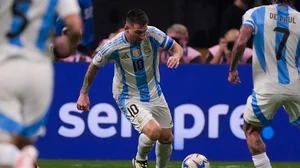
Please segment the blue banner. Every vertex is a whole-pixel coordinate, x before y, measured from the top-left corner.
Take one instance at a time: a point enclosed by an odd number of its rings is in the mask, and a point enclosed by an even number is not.
[[[191,153],[202,153],[210,160],[225,161],[251,161],[251,156],[248,150],[242,128],[243,120],[243,114],[247,98],[252,92],[252,74],[250,66],[242,66],[238,68],[242,83],[238,85],[233,85],[227,82],[228,66],[222,65],[211,66],[207,65],[182,65],[177,69],[169,69],[164,65],[160,65],[162,90],[168,103],[174,119],[174,138],[172,160],[181,160]],[[83,112],[76,109],[76,103],[88,64],[64,64],[56,63],[55,68],[55,83],[54,98],[47,124],[47,133],[37,141],[37,146],[40,151],[40,158],[49,159],[99,159],[122,160],[132,159],[136,155],[138,134],[127,120],[121,113],[112,96],[113,65],[109,64],[100,70],[91,88],[90,93],[91,108],[90,112]],[[297,128],[289,123],[288,116],[281,108],[272,123],[272,127],[265,130],[262,135],[267,145],[267,150],[269,157],[272,161],[300,161],[299,155],[300,151],[299,145],[300,134]],[[154,149],[149,155],[149,159],[155,159]]]

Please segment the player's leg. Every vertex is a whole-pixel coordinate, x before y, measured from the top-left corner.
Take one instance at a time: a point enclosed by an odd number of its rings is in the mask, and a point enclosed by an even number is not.
[[[251,153],[253,162],[256,168],[271,168],[270,160],[269,159],[266,153],[266,146],[263,141],[260,135],[262,128],[262,127],[255,126],[251,124],[247,123],[247,121],[244,121],[244,130],[246,137],[247,144],[250,152]]]
[[[159,139],[156,143],[156,168],[166,168],[171,156],[172,152],[172,145],[174,137],[173,138],[172,130],[174,129],[170,128],[163,128],[162,131],[161,135]]]
[[[299,128],[300,128],[300,95],[284,95],[283,102],[283,106],[285,110],[286,110],[289,115],[289,119],[291,123]]]
[[[30,161],[34,162],[33,161],[37,155],[37,152],[33,146],[29,146],[20,150],[19,147],[23,147],[30,141],[20,136],[24,130],[22,109],[22,105],[23,101],[19,97],[24,89],[25,80],[23,79],[27,77],[26,70],[27,70],[23,63],[23,59],[14,58],[10,61],[3,63],[0,69],[0,152],[0,167],[14,167],[17,165],[20,167],[27,168],[32,167],[33,163],[30,164]]]
[[[24,168],[32,168],[33,163],[36,159],[38,153],[34,146],[32,146],[32,141],[24,137],[20,136],[24,130],[23,121],[18,121],[18,118],[20,118],[23,116],[12,113],[7,114],[3,111],[8,111],[7,105],[3,106],[2,101],[0,103],[1,109],[6,109],[0,112],[0,152],[1,150],[0,157],[0,167],[14,167],[18,165]],[[15,103],[15,107],[18,107],[18,103]],[[20,110],[18,110],[18,113],[21,114]],[[11,102],[6,104],[13,103]],[[17,111],[16,109],[13,111]],[[13,114],[13,116],[10,115]]]
[[[161,97],[154,103],[153,104],[154,107],[152,112],[153,116],[158,123],[159,123],[162,128],[162,130],[159,138],[157,142],[156,143],[156,168],[166,168],[171,156],[172,152],[172,145],[174,137],[172,132],[173,128],[173,123],[170,111],[163,95],[161,95]]]
[[[45,130],[41,127],[45,124],[47,118],[48,110],[52,99],[53,85],[53,68],[51,63],[45,62],[43,63],[33,63],[30,65],[29,72],[33,77],[28,79],[27,84],[28,83],[26,91],[22,94],[23,102],[24,125],[25,127],[22,133],[23,137],[28,139],[33,144]],[[35,161],[32,165],[36,168],[38,167]]]
[[[246,137],[248,147],[251,154],[253,162],[256,168],[271,168],[270,161],[266,153],[266,146],[263,141],[260,135],[261,131],[263,127],[269,125],[274,116],[281,104],[280,95],[261,95],[254,93],[247,99],[247,104],[244,115],[244,130]]]
[[[138,144],[137,153],[134,159],[132,160],[134,167],[141,168],[148,167],[148,165],[147,161],[149,152],[152,150],[154,144],[159,138],[162,129],[161,128],[159,124],[153,119],[152,115],[147,107],[147,103],[143,103],[138,101],[119,99],[117,102],[121,110],[126,117],[133,125],[136,130],[139,131],[140,135],[138,140]]]

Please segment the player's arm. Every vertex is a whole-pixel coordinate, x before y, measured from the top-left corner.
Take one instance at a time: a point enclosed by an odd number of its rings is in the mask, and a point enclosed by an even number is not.
[[[79,14],[71,14],[64,18],[65,26],[66,24],[67,29],[66,33],[65,33],[68,38],[68,41],[72,51],[76,50],[77,47],[81,39],[82,33],[82,22],[81,18]]]
[[[233,48],[232,53],[232,59],[230,68],[230,72],[235,71],[236,71],[237,65],[243,54],[246,48],[247,43],[253,32],[253,31],[252,27],[248,26],[242,26],[240,30],[240,34]]]
[[[177,42],[160,30],[152,26],[149,26],[148,31],[151,37],[153,37],[157,42],[159,47],[161,47],[166,50],[168,50],[170,51],[172,55],[169,58],[167,62],[167,66],[170,68],[177,68],[178,65],[180,60],[183,55],[183,50],[182,48]]]
[[[76,0],[59,0],[57,7],[57,12],[59,16],[64,22],[68,30],[68,32],[65,36],[59,37],[54,40],[54,46],[52,50],[55,56],[58,57],[64,57],[68,56],[76,50],[77,46],[80,41],[81,37],[82,23],[80,15],[80,9]],[[63,43],[68,43],[65,45],[69,46],[62,49],[62,47],[61,47]],[[68,50],[66,51],[62,52],[64,51],[62,50]]]
[[[108,45],[104,45],[103,47],[97,49],[94,55],[93,61],[91,62],[85,75],[84,80],[82,87],[80,91],[80,94],[83,94],[88,95],[89,90],[91,85],[95,78],[100,67],[103,67],[108,61],[111,54],[112,49],[109,49],[107,50]]]
[[[173,57],[177,57],[178,60],[180,60],[183,55],[183,48],[174,40],[172,47],[170,49],[171,52]]]
[[[246,46],[247,43],[252,34],[255,33],[256,25],[252,15],[256,8],[255,8],[248,10],[243,16],[243,20],[239,36],[233,48],[232,52],[231,61],[230,72],[236,71],[237,65],[245,50]]]
[[[95,78],[99,69],[98,65],[97,67],[92,61],[89,66],[85,75],[82,87],[81,86],[80,94],[83,94],[88,95],[89,90],[91,85]]]
[[[91,62],[85,75],[83,83],[80,91],[80,95],[77,102],[77,108],[80,110],[89,110],[90,105],[88,93],[89,93],[89,90],[97,74],[98,70],[106,64],[111,54],[112,49],[108,49],[107,47],[109,47],[108,44],[105,44],[100,50],[98,48],[98,52],[96,49],[96,54],[95,54],[92,62]]]

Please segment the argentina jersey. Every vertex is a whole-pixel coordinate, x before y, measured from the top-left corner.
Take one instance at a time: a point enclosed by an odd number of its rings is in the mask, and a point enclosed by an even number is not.
[[[253,56],[253,71],[254,91],[261,93],[279,93],[294,94],[295,90],[299,90],[299,72],[298,65],[300,50],[300,40],[299,42],[300,34],[300,14],[294,9],[286,5],[278,4],[258,7],[248,10],[243,17],[243,26],[250,26],[254,31]]]
[[[62,17],[72,14],[76,14],[80,12],[80,10],[77,3],[72,0],[24,0],[20,1],[16,0],[5,0],[1,1],[0,10],[0,52],[3,52],[7,53],[12,52],[17,52],[26,55],[31,58],[38,56],[45,53],[48,45],[47,41],[52,27],[55,21],[55,14],[56,12]],[[23,49],[22,53],[19,49]],[[28,50],[29,54],[25,54]]]
[[[159,48],[161,47],[168,50],[172,47],[173,43],[173,39],[169,37],[164,33],[158,29],[152,26],[148,26],[145,39],[141,43],[137,44],[131,44],[126,40],[125,35],[125,31],[120,33],[104,45],[95,55],[93,60],[93,64],[99,67],[103,66],[107,61],[111,60],[115,60],[115,70],[113,82],[113,90],[114,98],[119,101],[126,99],[135,99],[139,100],[143,102],[149,102],[159,97],[162,93],[161,88],[159,83],[160,79],[159,69]]]

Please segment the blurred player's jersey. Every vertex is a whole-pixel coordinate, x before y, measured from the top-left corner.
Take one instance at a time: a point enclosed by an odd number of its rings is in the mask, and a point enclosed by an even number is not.
[[[80,10],[77,3],[72,0],[2,0],[0,4],[0,49],[1,59],[5,59],[3,55],[7,56],[16,54],[21,55],[30,59],[46,59],[41,55],[44,55],[48,46],[48,38],[52,27],[55,22],[55,14],[56,12],[63,18],[68,15],[73,14],[77,14]]]
[[[77,0],[79,4],[81,11],[81,16],[83,24],[83,35],[81,43],[82,45],[86,46],[91,45],[94,39],[93,16],[93,7],[92,0]],[[55,26],[55,31],[56,35],[62,35],[62,31],[65,26],[63,20],[60,18],[58,18],[56,23]]]
[[[243,25],[252,27],[254,31],[253,60],[253,72],[254,90],[256,93],[269,94],[279,94],[300,95],[300,81],[299,76],[300,72],[298,66],[300,51],[300,13],[291,7],[280,4],[274,4],[276,5],[263,6],[254,8],[247,11],[243,17]]]
[[[161,89],[159,82],[160,80],[159,67],[159,46],[167,50],[168,50],[172,47],[174,40],[161,31],[154,27],[148,25],[148,29],[146,32],[146,38],[139,44],[131,44],[126,40],[125,36],[125,32],[122,32],[117,35],[102,47],[96,54],[93,60],[94,64],[99,67],[103,66],[108,60],[115,60],[115,71],[113,83],[113,90],[114,98],[120,102],[125,99],[135,99],[139,100],[143,102],[149,102],[156,99],[162,94]]]

